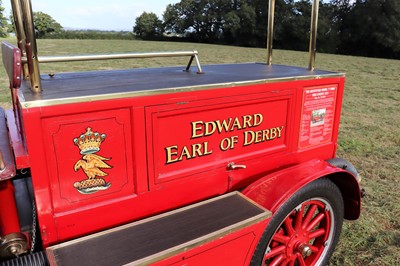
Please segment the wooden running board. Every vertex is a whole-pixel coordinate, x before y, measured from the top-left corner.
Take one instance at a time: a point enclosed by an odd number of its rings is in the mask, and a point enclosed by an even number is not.
[[[129,224],[60,244],[50,247],[46,251],[51,265],[122,265],[126,264],[137,265],[146,265],[175,255],[189,249],[194,248],[238,230],[266,219],[271,216],[270,212],[259,206],[238,192],[233,192],[215,198],[162,214]]]

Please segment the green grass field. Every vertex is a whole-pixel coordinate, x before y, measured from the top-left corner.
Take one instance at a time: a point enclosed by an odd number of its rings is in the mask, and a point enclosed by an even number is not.
[[[323,54],[317,54],[316,66],[320,69],[345,72],[347,77],[344,104],[342,114],[338,156],[348,159],[357,167],[363,178],[362,184],[368,193],[363,201],[362,215],[359,220],[345,223],[340,242],[331,260],[331,265],[400,265],[400,202],[399,198],[400,182],[400,60],[390,60]],[[266,49],[245,48],[202,44],[134,41],[70,40],[38,40],[40,55],[90,54],[105,53],[159,51],[199,50],[201,64],[248,62],[265,62]],[[42,73],[85,70],[182,65],[186,65],[187,58],[159,58],[155,59],[99,61],[42,65],[41,69]],[[285,64],[301,66],[308,66],[308,53],[274,50],[273,60],[274,64]],[[8,83],[5,72],[1,67],[0,74],[1,91],[0,98],[3,107],[10,108]],[[15,43],[15,39],[8,39],[9,42]]]

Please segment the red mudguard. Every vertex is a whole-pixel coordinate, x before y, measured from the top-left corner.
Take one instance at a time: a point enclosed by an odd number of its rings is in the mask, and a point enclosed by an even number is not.
[[[328,178],[338,186],[342,193],[345,207],[345,214],[344,218],[351,220],[357,219],[360,214],[361,204],[360,187],[355,177],[350,173],[342,169],[333,166],[322,160],[311,160],[270,174],[258,180],[246,188],[242,193],[264,207],[275,213],[283,203],[289,199],[294,193],[307,184],[319,178],[324,177]]]

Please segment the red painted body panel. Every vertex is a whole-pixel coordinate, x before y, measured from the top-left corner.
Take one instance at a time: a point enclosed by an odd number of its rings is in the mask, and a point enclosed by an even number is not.
[[[242,189],[270,173],[312,160],[322,161],[335,156],[344,78],[324,78],[322,79],[271,83],[202,91],[179,92],[167,95],[163,94],[71,104],[38,107],[23,109],[23,116],[39,219],[43,242],[46,246],[149,216],[234,190]],[[302,114],[303,96],[307,88],[336,88],[331,109],[325,108],[332,119],[325,121],[329,132],[320,143],[315,139],[307,145],[299,145],[300,138],[314,136],[304,132],[304,111]],[[105,136],[99,149],[90,154],[102,157],[97,162],[107,164],[96,169],[96,179],[103,179],[104,183],[89,190],[82,188],[90,178],[82,166],[94,162],[74,144],[74,139],[84,139],[88,128]],[[295,189],[316,177],[315,170],[299,167],[307,173],[287,181]],[[246,165],[245,169],[232,170],[227,167],[232,161],[237,165]],[[322,129],[316,129],[315,134],[323,134]]]

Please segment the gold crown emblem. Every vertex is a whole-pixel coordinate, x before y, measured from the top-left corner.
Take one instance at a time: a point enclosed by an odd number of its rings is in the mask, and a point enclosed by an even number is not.
[[[106,136],[105,134],[100,134],[97,132],[92,132],[92,128],[88,127],[86,133],[82,134],[80,137],[76,138],[73,140],[75,145],[80,149],[80,154],[92,154],[97,152],[101,149],[100,148],[101,143],[105,140]]]

